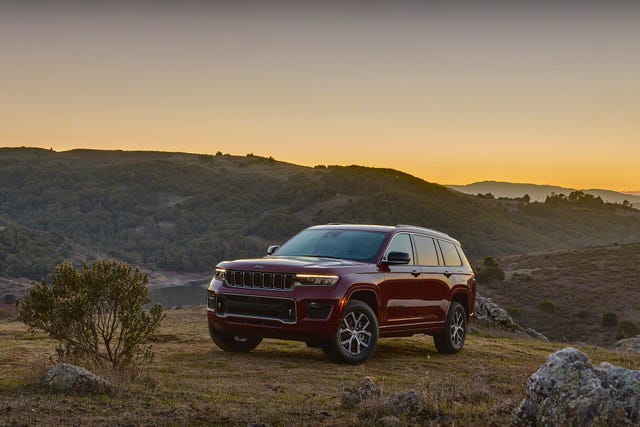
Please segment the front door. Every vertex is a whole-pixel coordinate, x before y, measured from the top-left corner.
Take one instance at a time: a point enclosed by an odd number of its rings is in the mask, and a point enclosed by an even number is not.
[[[410,236],[406,233],[402,233],[395,236],[389,245],[385,254],[385,260],[389,252],[404,252],[409,254],[411,258],[408,265],[387,265],[387,269],[384,273],[385,279],[379,286],[386,314],[383,318],[383,323],[389,326],[410,323],[417,323],[423,321],[423,309],[422,302],[420,297],[421,293],[422,281],[420,268],[416,265],[414,252]]]

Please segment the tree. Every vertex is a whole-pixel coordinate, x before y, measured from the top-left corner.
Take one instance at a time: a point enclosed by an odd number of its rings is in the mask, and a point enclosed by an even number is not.
[[[81,270],[75,268],[71,263],[65,262],[55,267],[50,286],[44,281],[30,289],[20,303],[19,308],[20,318],[32,329],[42,330],[60,342],[59,354],[63,357],[81,359],[100,368],[109,366],[119,369],[151,361],[154,352],[145,343],[156,335],[164,315],[161,306],[157,304],[147,312],[143,310],[143,305],[149,302],[146,286],[149,277],[128,264],[107,260],[97,260],[89,266],[84,263]]]

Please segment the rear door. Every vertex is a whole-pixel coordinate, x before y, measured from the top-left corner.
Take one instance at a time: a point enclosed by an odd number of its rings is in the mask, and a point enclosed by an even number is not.
[[[451,289],[458,285],[465,285],[470,276],[470,271],[467,270],[463,264],[463,260],[454,243],[441,239],[437,239],[438,243],[444,263],[444,267],[442,267],[442,273],[447,279],[449,288]],[[443,321],[445,320],[449,304],[449,296],[447,296],[447,300],[440,301],[440,306],[438,312]]]
[[[418,234],[414,234],[414,240],[417,257],[417,261],[420,267],[422,275],[421,291],[422,309],[424,317],[427,322],[436,322],[443,321],[446,314],[450,292],[450,275],[448,276],[438,244],[432,237]]]

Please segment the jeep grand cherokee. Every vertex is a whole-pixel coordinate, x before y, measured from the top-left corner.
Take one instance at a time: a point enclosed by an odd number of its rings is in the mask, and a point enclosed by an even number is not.
[[[266,258],[226,261],[218,264],[208,290],[207,311],[210,336],[219,347],[229,352],[248,352],[257,347],[264,337],[305,341],[309,347],[321,347],[329,357],[338,362],[359,363],[368,359],[375,351],[378,338],[408,336],[419,334],[432,334],[437,351],[453,354],[463,348],[467,330],[467,323],[473,315],[475,296],[475,281],[473,272],[457,240],[444,233],[420,227],[403,225],[393,226],[329,224],[305,229],[281,246],[269,246]]]

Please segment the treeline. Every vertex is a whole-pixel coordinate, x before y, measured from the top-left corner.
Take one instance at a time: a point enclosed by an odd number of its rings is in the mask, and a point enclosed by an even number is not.
[[[405,223],[432,227],[449,233],[460,240],[472,257],[640,240],[640,212],[613,205],[605,209],[585,205],[594,202],[580,195],[541,203],[518,203],[466,195],[395,170],[348,166],[301,167],[258,156],[194,155],[175,153],[98,151],[80,150],[58,153],[46,150],[0,149],[0,225],[34,232],[19,249],[15,244],[2,252],[4,270],[0,274],[23,274],[35,278],[69,255],[64,238],[88,249],[151,268],[184,271],[209,271],[222,259],[263,255],[266,245],[280,243],[306,226],[320,223],[339,222],[394,224]]]

